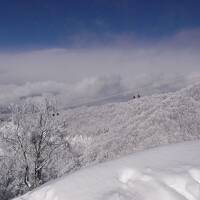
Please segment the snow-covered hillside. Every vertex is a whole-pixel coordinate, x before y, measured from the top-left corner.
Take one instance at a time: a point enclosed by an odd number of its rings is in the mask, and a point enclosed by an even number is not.
[[[156,148],[146,151],[134,154],[121,159],[109,162],[81,170],[80,171],[47,184],[34,191],[29,193],[24,196],[17,199],[18,200],[134,200],[200,200],[200,142],[187,142],[180,144],[172,145]]]
[[[56,163],[59,173],[59,177],[73,168],[74,162],[78,162],[79,168],[87,166],[96,163],[102,162],[129,154],[141,150],[147,149],[153,147],[179,142],[200,139],[200,84],[193,84],[192,86],[174,93],[171,93],[159,95],[148,96],[135,99],[126,102],[107,104],[99,106],[82,107],[74,109],[65,110],[61,110],[59,118],[65,121],[65,133],[67,138],[71,141],[71,145],[75,147],[76,154],[79,158],[73,159],[69,158],[66,160],[62,158],[60,162]],[[4,123],[0,131],[6,131],[12,127],[12,122]]]
[[[189,140],[192,140],[200,138],[200,88],[200,84],[196,84],[177,92],[160,95],[148,96],[126,102],[120,103],[107,104],[100,106],[83,107],[75,109],[68,110],[63,114],[68,126],[66,131],[75,136],[74,140],[80,143],[81,141],[84,147],[85,146],[83,161],[87,163],[104,161],[134,152],[138,150],[143,150],[152,147]]]
[[[69,174],[77,170],[102,162],[107,161],[150,148],[175,143],[200,139],[200,84],[196,84],[174,93],[170,93],[166,94],[149,96],[134,99],[127,102],[115,103],[98,106],[84,107],[66,110],[60,110],[58,115],[54,116],[52,122],[60,125],[56,129],[61,133],[62,141],[66,140],[69,146],[65,146],[51,157],[51,163],[44,170],[46,173],[47,181],[51,180],[64,174]],[[8,134],[12,133],[11,128],[17,126],[11,121],[2,123],[0,131]],[[26,118],[33,119],[33,117],[26,113]],[[163,159],[170,155],[166,154]],[[23,165],[18,169],[23,169]],[[58,133],[53,131],[52,134]],[[6,150],[2,152],[10,152]],[[74,182],[79,181],[78,178]],[[139,172],[143,174],[144,171]],[[158,179],[162,182],[164,180]],[[141,199],[139,196],[137,200]],[[84,183],[84,179],[83,182],[79,187]],[[58,200],[56,198],[52,200]]]

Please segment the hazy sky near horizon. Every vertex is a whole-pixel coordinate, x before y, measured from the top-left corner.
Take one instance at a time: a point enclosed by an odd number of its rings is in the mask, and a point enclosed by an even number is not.
[[[86,78],[102,76],[116,75],[120,75],[124,80],[129,81],[148,75],[163,74],[176,75],[181,75],[200,72],[200,29],[183,30],[164,40],[160,40],[151,44],[140,44],[134,45],[134,38],[124,36],[118,37],[114,44],[108,47],[99,46],[84,48],[48,48],[35,50],[15,52],[0,52],[0,84],[23,84],[27,82],[50,81],[73,83],[80,81]]]

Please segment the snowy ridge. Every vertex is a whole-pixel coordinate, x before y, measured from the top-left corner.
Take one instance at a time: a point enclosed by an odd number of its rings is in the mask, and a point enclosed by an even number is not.
[[[157,148],[142,152],[117,160],[109,162],[85,169],[47,184],[36,190],[16,199],[18,200],[99,200],[179,200],[200,200],[200,161],[199,157],[200,147],[200,142],[188,142],[184,143]]]

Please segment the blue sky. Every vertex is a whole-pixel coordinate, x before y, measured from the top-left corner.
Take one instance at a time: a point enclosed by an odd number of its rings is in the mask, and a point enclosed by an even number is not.
[[[97,44],[105,45],[114,42],[116,36],[125,35],[129,37],[133,37],[140,41],[149,42],[169,37],[179,31],[196,28],[200,27],[200,0],[27,0],[0,0],[0,49],[21,49],[26,48],[35,49],[39,48],[70,47],[74,45],[83,46],[89,46]]]

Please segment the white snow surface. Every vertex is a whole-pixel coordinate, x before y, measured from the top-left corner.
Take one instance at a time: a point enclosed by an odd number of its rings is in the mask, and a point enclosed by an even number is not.
[[[188,142],[155,148],[141,152],[136,153],[117,160],[111,161],[91,167],[83,169],[74,173],[48,183],[37,189],[23,196],[16,199],[17,200],[200,200],[200,141],[194,141],[192,142]]]

